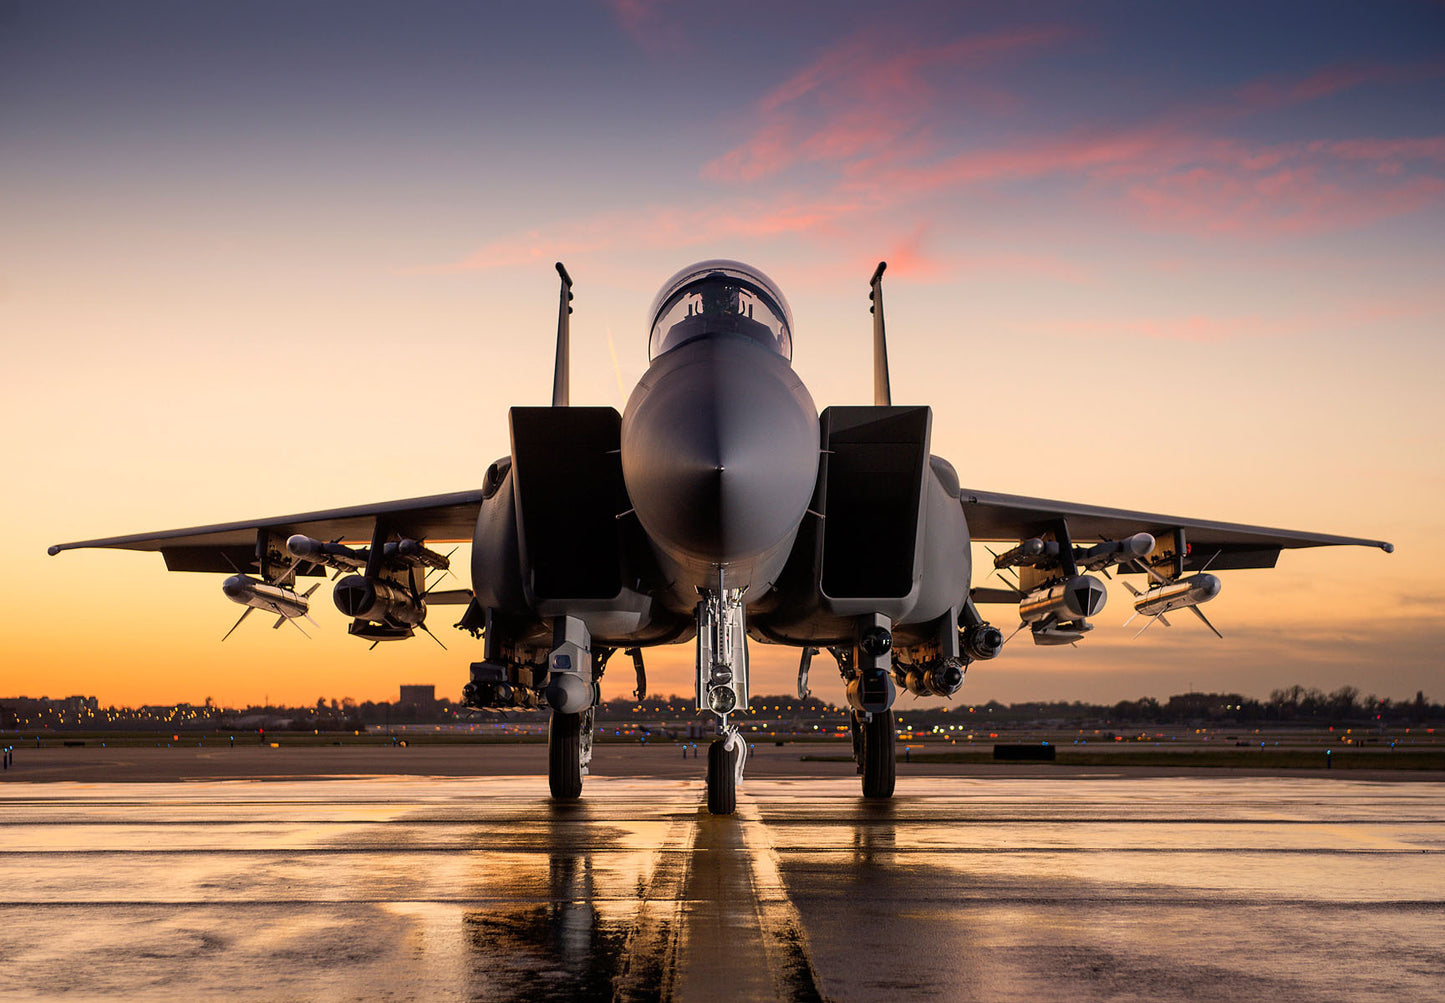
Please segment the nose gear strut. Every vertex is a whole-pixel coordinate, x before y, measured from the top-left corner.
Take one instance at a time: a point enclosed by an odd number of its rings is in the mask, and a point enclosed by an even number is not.
[[[732,814],[736,808],[735,789],[742,779],[746,755],[746,744],[735,725],[729,725],[728,716],[739,708],[746,708],[748,699],[747,652],[745,629],[744,589],[730,589],[726,586],[724,569],[718,568],[717,589],[701,589],[697,612],[696,698],[698,709],[718,715],[717,738],[709,746],[707,776],[707,799],[711,814]]]

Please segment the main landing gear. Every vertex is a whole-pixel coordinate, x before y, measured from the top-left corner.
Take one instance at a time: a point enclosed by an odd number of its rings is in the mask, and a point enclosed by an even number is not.
[[[885,711],[866,714],[854,711],[852,723],[854,754],[859,773],[862,777],[863,797],[871,799],[886,799],[892,797],[895,788],[896,774],[895,732],[892,709]]]
[[[891,672],[893,667],[891,621],[879,613],[858,618],[858,642],[852,647],[837,646],[829,649],[838,663],[852,710],[850,721],[854,759],[862,779],[862,794],[869,799],[886,799],[892,797],[896,782],[895,733],[892,706],[896,692]]]
[[[589,708],[581,713],[569,714],[554,710],[551,715],[548,733],[548,775],[550,791],[553,798],[561,800],[573,800],[581,797],[582,781],[591,759],[594,709]]]

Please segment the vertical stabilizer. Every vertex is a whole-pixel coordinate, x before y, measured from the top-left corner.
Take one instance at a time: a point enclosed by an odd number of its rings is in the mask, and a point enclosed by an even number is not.
[[[557,262],[555,266],[561,280],[557,333],[557,340],[552,407],[569,406],[570,334],[569,316],[572,312],[571,301],[573,297],[571,291],[572,281],[562,262]]]
[[[871,288],[870,297],[872,305],[869,310],[873,317],[874,370],[874,406],[891,406],[891,390],[889,376],[881,282],[886,266],[886,261],[880,261],[870,281]]]

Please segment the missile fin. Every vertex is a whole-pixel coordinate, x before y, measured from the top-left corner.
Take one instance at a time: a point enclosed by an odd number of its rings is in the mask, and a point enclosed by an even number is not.
[[[223,643],[247,617],[253,611],[254,607],[247,606],[232,628],[223,636],[222,641]]]
[[[1169,627],[1173,626],[1167,620],[1162,612],[1158,614],[1157,613],[1156,617],[1165,627]]]
[[[1189,606],[1190,609],[1218,638],[1223,639],[1223,635],[1219,632],[1205,615],[1199,610],[1197,606]]]
[[[273,629],[278,629],[285,623],[288,618],[283,614],[278,617],[278,619],[273,625]]]
[[[1147,616],[1145,625],[1134,635],[1134,640],[1139,637],[1153,624],[1155,620],[1161,618],[1154,616]]]
[[[437,643],[443,650],[447,650],[445,644],[427,627],[424,622],[416,624],[417,626]]]

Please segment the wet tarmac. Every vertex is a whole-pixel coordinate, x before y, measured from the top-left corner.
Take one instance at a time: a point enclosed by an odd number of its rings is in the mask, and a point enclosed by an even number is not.
[[[740,791],[737,817],[708,817],[697,779],[590,777],[582,803],[554,806],[540,777],[5,784],[0,791],[0,997],[7,999],[537,999],[1378,1000],[1445,999],[1445,784],[1285,778],[1047,777],[903,777],[893,802],[863,803],[854,778],[753,778]]]

